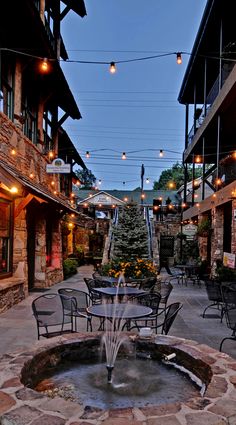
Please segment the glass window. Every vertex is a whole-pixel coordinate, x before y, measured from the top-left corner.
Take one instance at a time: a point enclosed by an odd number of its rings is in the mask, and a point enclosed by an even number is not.
[[[12,237],[11,214],[11,209],[12,203],[6,200],[0,198],[0,275],[11,272],[11,257],[10,257],[12,242]]]

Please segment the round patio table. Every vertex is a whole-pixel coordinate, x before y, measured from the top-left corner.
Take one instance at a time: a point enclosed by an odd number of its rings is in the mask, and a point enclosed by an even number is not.
[[[87,312],[92,316],[98,317],[101,319],[103,319],[99,328],[99,330],[104,330],[104,322],[107,318],[113,325],[114,330],[120,329],[121,321],[124,320],[124,325],[123,323],[122,330],[126,325],[129,330],[129,324],[131,319],[136,319],[146,317],[152,314],[152,309],[149,307],[141,305],[130,303],[105,303],[107,304],[93,305],[88,307]]]
[[[120,302],[124,297],[135,296],[147,293],[146,291],[139,289],[135,287],[130,287],[124,286],[126,287],[102,287],[94,288],[93,291],[99,293],[102,297],[111,298],[112,302],[113,302],[115,297],[117,297]]]

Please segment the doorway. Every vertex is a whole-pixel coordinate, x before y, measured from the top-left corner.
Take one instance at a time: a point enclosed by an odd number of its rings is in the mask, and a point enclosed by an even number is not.
[[[28,289],[29,291],[34,289],[35,275],[35,242],[36,238],[35,223],[35,216],[36,212],[35,212],[34,208],[33,208],[29,206],[27,209],[26,215],[27,237],[27,253],[28,275]]]

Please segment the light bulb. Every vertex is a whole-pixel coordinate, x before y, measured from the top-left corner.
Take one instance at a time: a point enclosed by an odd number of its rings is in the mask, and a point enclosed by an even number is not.
[[[176,57],[176,61],[178,65],[182,64],[182,57],[180,52],[177,52]]]
[[[16,155],[16,150],[13,148],[11,151],[11,153],[13,156]]]
[[[163,155],[163,150],[160,150],[159,152],[159,156],[162,157],[163,157],[164,153]]]
[[[110,64],[110,68],[109,69],[111,74],[117,73],[116,72],[116,66],[115,62],[111,62]]]
[[[17,194],[18,192],[18,188],[16,186],[12,186],[14,187],[11,187],[10,192],[13,194]]]
[[[146,182],[148,185],[150,181],[149,178],[146,178]]]
[[[98,183],[100,186],[102,182],[101,179],[99,179]]]
[[[126,160],[127,158],[126,157],[126,153],[124,151],[122,155],[122,160]]]
[[[44,58],[41,63],[40,65],[40,69],[43,73],[47,73],[49,71],[49,67],[48,60],[47,58]]]
[[[90,158],[90,152],[88,151],[86,151],[86,158]]]

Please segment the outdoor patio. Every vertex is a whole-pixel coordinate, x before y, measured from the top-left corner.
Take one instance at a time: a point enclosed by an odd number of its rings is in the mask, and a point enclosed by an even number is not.
[[[204,309],[209,303],[204,285],[199,286],[189,281],[187,286],[180,284],[173,282],[174,288],[169,299],[168,304],[176,301],[183,303],[183,307],[180,311],[170,330],[169,335],[191,339],[201,343],[206,344],[218,350],[222,339],[226,336],[230,336],[231,332],[226,326],[225,319],[221,324],[220,317],[220,313],[216,310],[208,309],[206,318],[202,318],[202,314]],[[1,339],[0,350],[0,354],[11,353],[20,350],[29,349],[37,340],[36,322],[32,314],[31,306],[33,299],[41,295],[43,291],[39,292],[35,291],[28,296],[29,297],[19,304],[14,306],[0,316],[0,335]],[[59,288],[68,287],[86,290],[84,281],[84,277],[92,277],[93,266],[83,266],[78,269],[78,274],[54,286],[49,290],[44,292],[56,293]],[[236,359],[236,346],[235,341],[226,341],[223,347],[223,351]],[[86,322],[83,320],[78,320],[78,331],[86,331]],[[93,318],[93,330],[97,329],[96,319]],[[164,272],[160,272],[163,279],[168,278],[168,275]]]

